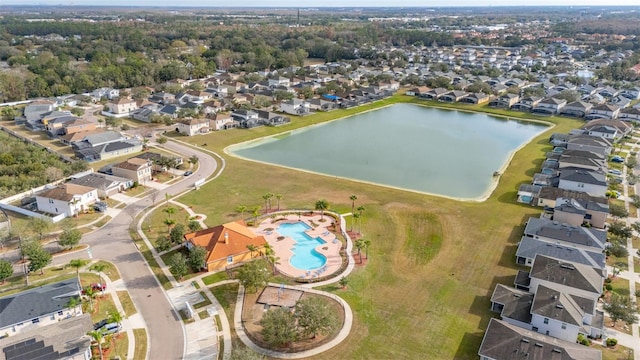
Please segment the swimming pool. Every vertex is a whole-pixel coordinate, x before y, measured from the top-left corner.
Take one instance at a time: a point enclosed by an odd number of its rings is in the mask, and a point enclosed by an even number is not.
[[[311,228],[303,222],[298,222],[294,223],[286,223],[280,224],[276,230],[282,236],[290,237],[296,242],[295,246],[291,249],[294,254],[289,260],[291,265],[299,269],[306,270],[311,270],[319,268],[325,265],[327,261],[326,257],[315,250],[318,245],[325,244],[326,242],[319,238],[312,238],[304,232]]]

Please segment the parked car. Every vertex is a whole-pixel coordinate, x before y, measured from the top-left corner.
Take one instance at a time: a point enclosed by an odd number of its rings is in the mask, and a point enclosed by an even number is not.
[[[89,286],[95,291],[102,291],[106,290],[107,286],[106,284],[94,283]],[[82,292],[83,296],[85,294],[85,290],[83,288]]]
[[[624,159],[622,157],[618,156],[613,156],[611,159],[612,162],[621,163],[625,162],[624,161]]]
[[[112,334],[120,332],[122,329],[121,325],[117,323],[109,323],[100,328],[101,329],[102,329],[103,334]]]
[[[610,169],[609,172],[610,174],[617,175],[622,175],[622,171],[615,169]]]
[[[188,176],[192,174],[194,173],[191,171],[187,171],[182,175],[187,176]]]
[[[108,324],[108,320],[106,319],[104,319],[94,324],[94,330],[97,330],[104,327],[104,326]]]
[[[100,202],[96,202],[93,206],[94,210],[100,212],[104,212],[107,210],[108,206],[106,202],[98,201]]]

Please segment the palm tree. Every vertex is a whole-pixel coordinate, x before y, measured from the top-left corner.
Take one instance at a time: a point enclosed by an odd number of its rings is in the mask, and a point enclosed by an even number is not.
[[[364,243],[365,251],[365,257],[368,261],[368,251],[371,244],[371,241],[368,239],[366,239],[362,242]]]
[[[360,239],[356,241],[354,245],[357,251],[358,251],[359,259],[360,263],[362,263],[362,259],[361,250],[365,247],[363,239]]]
[[[119,311],[115,310],[111,310],[108,314],[108,321],[110,322],[114,322],[120,324],[121,324],[122,320],[123,320],[123,316]]]
[[[89,261],[84,259],[73,259],[69,261],[69,266],[72,267],[76,269],[77,275],[78,283],[80,283],[79,273],[79,269],[83,267],[87,264],[89,263]]]
[[[281,194],[276,194],[275,196],[277,200],[277,209],[279,212],[280,208],[280,201],[283,197],[283,195]]]
[[[328,201],[324,199],[319,199],[315,204],[315,210],[321,211],[321,221],[324,221],[324,211],[329,209],[329,205]]]
[[[352,215],[354,213],[355,205],[355,201],[356,201],[358,197],[354,194],[350,196],[350,200],[352,201],[352,207],[351,205],[352,212],[351,210]]]
[[[176,221],[170,218],[166,218],[164,221],[165,225],[169,226],[168,227],[168,231],[170,231],[173,225],[175,225]]]
[[[249,244],[246,246],[247,248],[250,252],[250,257],[253,258],[253,254],[256,250],[257,252],[257,247],[255,245]]]
[[[87,333],[90,336],[98,343],[98,345],[100,356],[100,360],[103,360],[103,353],[101,344],[103,339],[103,333],[99,328],[98,330],[94,330]]]
[[[275,195],[271,192],[270,192],[265,195],[267,195],[268,205],[268,209],[271,210],[271,200],[274,196]]]
[[[170,206],[162,210],[167,213],[169,217],[169,219],[172,219],[172,215],[176,213],[177,211],[176,207]]]
[[[258,206],[254,208],[252,214],[254,218],[253,223],[254,221],[254,225],[258,225],[255,223],[257,222],[257,218],[259,215],[260,206]]]
[[[89,269],[89,270],[94,271],[98,274],[100,279],[100,283],[102,287],[102,296],[104,296],[104,283],[102,277],[102,272],[108,268],[107,264],[103,263],[94,263]]]
[[[75,297],[71,297],[66,304],[66,307],[70,309],[74,309],[74,316],[76,313],[76,307],[81,304],[79,298],[74,296]]]
[[[93,304],[93,300],[96,294],[96,290],[91,286],[88,286],[84,288],[84,294],[88,297],[90,305],[90,312],[93,312],[94,310]]]
[[[267,213],[269,210],[268,204],[269,198],[269,194],[271,193],[265,193],[262,197],[264,201],[264,213]]]
[[[365,210],[365,207],[362,205],[360,205],[357,209],[359,214],[362,215],[362,214]]]
[[[241,217],[244,221],[244,214],[248,209],[248,207],[244,205],[240,205],[236,207],[236,212],[240,213],[241,215]]]
[[[356,223],[358,219],[359,219],[361,215],[359,213],[356,213],[352,214],[352,216],[351,230],[353,233],[353,229],[354,223]]]

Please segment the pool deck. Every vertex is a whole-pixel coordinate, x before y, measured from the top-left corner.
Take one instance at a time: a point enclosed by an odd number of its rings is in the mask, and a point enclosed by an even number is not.
[[[342,261],[339,252],[343,244],[336,237],[336,235],[327,229],[335,220],[331,216],[324,215],[324,223],[320,221],[321,215],[317,214],[310,216],[289,214],[291,215],[279,216],[275,222],[271,219],[264,219],[255,230],[256,234],[263,235],[265,239],[275,251],[275,255],[280,258],[277,268],[280,272],[293,278],[300,278],[309,279],[327,276],[334,273],[340,269]],[[281,240],[277,240],[281,235],[276,230],[280,224],[287,223],[296,223],[303,222],[311,228],[305,232],[311,237],[322,239],[326,243],[316,246],[316,251],[326,257],[327,261],[325,265],[319,269],[307,270],[299,269],[291,265],[290,259],[294,254],[291,250],[296,243],[292,238],[286,237]],[[319,226],[314,227],[311,222]]]

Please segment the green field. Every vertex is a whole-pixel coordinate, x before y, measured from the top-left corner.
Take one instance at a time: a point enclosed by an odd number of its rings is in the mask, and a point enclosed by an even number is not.
[[[429,105],[441,105],[398,95],[389,99],[355,109],[341,110],[293,119],[291,124],[276,128],[262,127],[249,130],[234,129],[181,140],[195,144],[208,143],[208,148],[222,155],[226,161],[226,167],[220,178],[178,199],[191,206],[195,212],[207,214],[207,224],[211,226],[241,218],[235,211],[237,205],[258,206],[263,204],[262,195],[268,192],[284,195],[280,202],[281,208],[312,208],[318,199],[327,199],[333,211],[346,212],[351,210],[350,194],[357,194],[356,206],[365,205],[362,221],[362,232],[371,242],[368,265],[351,273],[346,291],[334,286],[327,288],[347,300],[354,311],[355,317],[351,334],[343,343],[315,358],[356,359],[475,359],[484,331],[492,314],[489,310],[489,297],[497,283],[512,284],[516,269],[514,262],[516,244],[522,233],[522,225],[529,216],[538,216],[540,209],[515,203],[518,186],[531,180],[532,175],[538,170],[546,151],[551,150],[547,140],[552,132],[564,132],[580,126],[580,120],[543,117],[533,118],[557,124],[518,152],[500,179],[499,185],[491,197],[482,203],[457,201],[306,173],[242,160],[223,154],[226,146],[258,137],[275,134],[397,102],[414,102]],[[463,106],[470,111],[485,111],[514,118],[525,116],[519,113],[476,106]]]

